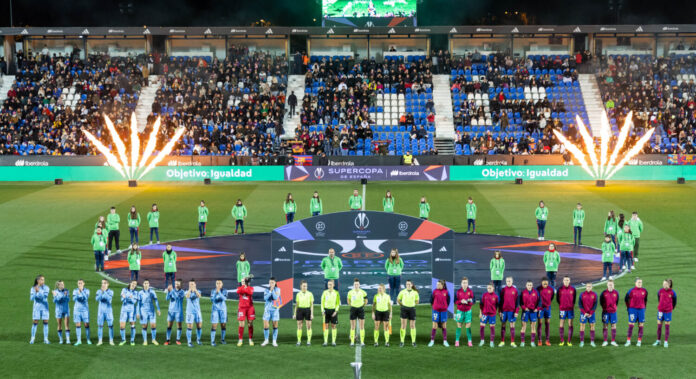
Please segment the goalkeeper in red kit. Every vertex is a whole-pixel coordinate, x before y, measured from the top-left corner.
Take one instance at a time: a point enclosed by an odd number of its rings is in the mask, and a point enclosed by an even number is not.
[[[253,303],[253,287],[249,285],[251,278],[247,277],[243,279],[241,286],[237,288],[237,294],[239,295],[238,312],[239,329],[238,330],[238,346],[243,346],[243,337],[245,324],[248,320],[248,333],[249,345],[253,347],[253,322],[255,319],[255,311]]]

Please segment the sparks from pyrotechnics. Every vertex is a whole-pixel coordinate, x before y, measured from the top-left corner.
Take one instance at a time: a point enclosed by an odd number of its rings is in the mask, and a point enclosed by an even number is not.
[[[159,117],[155,121],[147,143],[141,157],[139,157],[140,145],[140,141],[136,117],[134,113],[131,116],[130,130],[131,132],[131,154],[128,158],[126,147],[108,116],[104,115],[105,123],[108,131],[115,146],[118,157],[106,146],[90,132],[84,129],[81,130],[85,135],[105,157],[108,164],[116,170],[123,177],[130,180],[135,178],[136,174],[139,174],[137,180],[141,179],[145,174],[151,170],[170,153],[176,143],[185,131],[184,127],[177,128],[173,137],[164,147],[148,164],[148,160],[151,156],[156,146],[157,138],[160,128],[161,121]]]
[[[599,157],[595,149],[595,143],[589,133],[588,129],[578,115],[576,115],[576,120],[579,132],[583,140],[585,147],[585,152],[565,138],[560,132],[554,129],[553,132],[558,139],[580,164],[582,167],[592,178],[608,180],[637,154],[642,151],[643,147],[647,143],[654,132],[654,128],[647,131],[636,143],[632,148],[628,150],[616,165],[619,153],[625,146],[630,129],[632,125],[632,112],[629,112],[619,133],[617,142],[610,156],[608,157],[609,142],[611,138],[609,121],[607,115],[603,111],[602,115],[600,129],[600,148]],[[585,157],[589,157],[589,163]]]

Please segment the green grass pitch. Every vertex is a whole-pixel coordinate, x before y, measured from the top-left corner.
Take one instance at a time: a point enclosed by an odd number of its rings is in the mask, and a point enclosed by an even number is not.
[[[309,196],[316,188],[323,197],[326,213],[347,209],[347,198],[357,183],[318,183],[168,184],[141,183],[138,188],[127,188],[125,183],[68,183],[62,186],[25,183],[4,183],[0,188],[2,258],[0,267],[2,281],[0,341],[4,377],[242,377],[350,378],[354,351],[347,346],[349,325],[345,308],[340,315],[338,348],[321,348],[321,326],[315,321],[313,347],[296,347],[294,321],[282,320],[278,348],[261,347],[262,321],[255,321],[256,346],[209,346],[209,300],[202,301],[205,345],[192,349],[176,346],[58,346],[54,319],[50,320],[52,345],[29,345],[31,309],[29,290],[35,274],[44,274],[50,287],[61,278],[71,290],[78,278],[84,278],[93,295],[101,277],[94,273],[89,240],[95,220],[114,204],[124,217],[127,207],[134,203],[143,214],[154,201],[161,207],[161,241],[197,237],[196,206],[204,198],[210,210],[208,235],[224,235],[234,231],[229,208],[238,197],[248,206],[247,232],[267,232],[285,222],[280,203],[290,190],[300,205],[297,217],[308,217]],[[696,355],[696,334],[690,322],[696,310],[694,290],[696,184],[612,182],[605,188],[598,188],[589,183],[526,183],[522,186],[505,183],[381,183],[368,184],[367,209],[381,210],[381,199],[386,189],[391,189],[396,199],[396,212],[416,216],[419,196],[427,195],[432,207],[431,219],[459,231],[466,230],[464,207],[466,196],[473,196],[479,208],[478,231],[535,237],[536,229],[533,213],[538,201],[544,199],[550,211],[546,238],[572,241],[571,212],[576,202],[582,202],[587,213],[584,243],[599,247],[606,213],[611,209],[625,214],[637,209],[645,224],[639,266],[633,275],[619,279],[617,287],[622,295],[631,287],[635,275],[642,277],[650,294],[643,347],[582,348],[558,346],[558,313],[554,309],[551,330],[555,346],[533,348],[426,347],[430,330],[428,305],[418,309],[418,348],[398,348],[398,327],[395,321],[391,348],[367,346],[362,352],[364,378],[483,377],[618,377],[693,377],[693,360]],[[669,349],[650,346],[655,339],[656,293],[667,276],[673,278],[680,303],[675,311]],[[628,320],[622,302],[619,309],[618,342],[624,343]],[[158,338],[163,341],[167,316],[158,317]],[[229,341],[235,341],[236,324],[231,316]],[[367,341],[371,342],[372,320],[366,321]],[[477,315],[473,326],[474,342],[478,342]],[[448,322],[449,335],[454,336],[455,323]],[[91,297],[92,318],[96,319],[96,308]],[[120,303],[115,300],[114,312],[117,319]],[[112,287],[117,294],[121,287],[113,282]],[[159,301],[167,309],[163,294]],[[96,338],[96,322],[91,335]],[[575,339],[579,328],[575,320]],[[232,313],[237,304],[229,304]],[[36,336],[41,341],[41,327]]]

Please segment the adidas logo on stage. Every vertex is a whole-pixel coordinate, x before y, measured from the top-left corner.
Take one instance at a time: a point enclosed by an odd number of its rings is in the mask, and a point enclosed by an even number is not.
[[[285,252],[287,251],[283,245],[278,251],[279,252]]]
[[[642,26],[638,26],[635,31],[636,32],[643,32],[643,30]]]
[[[209,35],[207,34],[212,34],[211,28],[210,30],[209,28],[205,30],[204,33],[204,34]]]
[[[439,251],[440,252],[447,252],[446,246],[445,248],[444,246],[440,248]]]
[[[81,33],[83,35],[89,35],[90,33],[88,29],[84,29]]]
[[[270,28],[266,30],[265,34],[273,34],[273,32],[271,28]]]
[[[388,32],[388,34],[393,34],[395,33],[395,29],[394,28],[390,28]]]
[[[577,27],[572,31],[575,33],[580,33],[581,31],[582,30],[578,27]]]
[[[450,31],[450,33],[456,33],[458,32],[456,28],[454,26]]]
[[[511,31],[511,33],[519,33],[519,31],[517,27],[514,27]]]
[[[333,34],[335,33],[333,29],[334,28],[330,28],[326,33],[327,34]]]

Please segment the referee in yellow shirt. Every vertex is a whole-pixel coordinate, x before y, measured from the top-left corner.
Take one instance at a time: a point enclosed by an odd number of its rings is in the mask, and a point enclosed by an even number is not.
[[[390,322],[392,314],[392,304],[390,296],[386,293],[384,284],[380,284],[378,288],[378,293],[374,296],[372,310],[372,318],[375,324],[374,331],[374,345],[375,347],[379,346],[378,339],[379,341],[379,333],[380,325],[383,325],[385,342],[385,346],[389,348],[390,328]]]
[[[295,310],[293,318],[297,320],[297,346],[301,345],[303,321],[306,321],[307,337],[307,345],[311,345],[312,330],[311,327],[313,316],[313,307],[314,301],[313,294],[307,290],[307,283],[304,279],[301,284],[300,292],[297,293],[295,301]]]
[[[406,281],[405,289],[400,292],[397,298],[398,303],[401,307],[401,312],[400,347],[403,347],[406,335],[406,328],[410,321],[410,327],[412,346],[416,346],[415,339],[416,341],[416,311],[415,307],[419,302],[419,295],[411,280]]]
[[[348,293],[347,298],[347,302],[350,307],[350,323],[351,329],[350,334],[351,346],[355,346],[355,335],[356,321],[359,320],[360,334],[360,340],[361,346],[365,346],[365,328],[364,330],[365,316],[364,307],[367,303],[367,293],[361,289],[359,279],[355,278],[353,288]]]
[[[323,346],[328,346],[329,328],[331,324],[332,346],[336,346],[337,327],[338,319],[338,312],[340,305],[340,297],[338,291],[334,290],[334,286],[335,284],[333,279],[329,279],[327,283],[327,288],[323,293],[321,299],[321,310],[324,319],[323,324],[323,333],[324,341]]]

